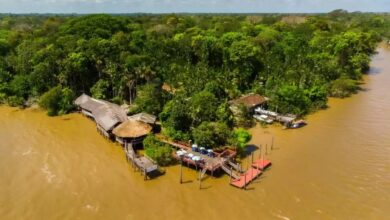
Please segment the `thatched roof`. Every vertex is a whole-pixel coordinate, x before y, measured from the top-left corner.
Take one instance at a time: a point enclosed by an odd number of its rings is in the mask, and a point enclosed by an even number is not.
[[[146,123],[139,121],[131,119],[124,122],[118,126],[113,130],[113,134],[117,136],[117,137],[126,138],[135,138],[144,136],[148,134],[152,131],[152,126]]]
[[[146,113],[141,113],[133,115],[127,118],[132,119],[143,122],[150,124],[154,124],[156,121],[157,117],[153,115]]]
[[[248,108],[249,108],[260,105],[268,101],[268,98],[257,94],[248,94],[237,99],[229,101],[229,104],[232,105],[237,105],[242,104]]]
[[[75,100],[75,104],[81,108],[91,112],[97,124],[107,131],[111,130],[116,125],[127,120],[127,115],[125,111],[117,105],[106,101],[92,98],[85,94],[83,94]]]

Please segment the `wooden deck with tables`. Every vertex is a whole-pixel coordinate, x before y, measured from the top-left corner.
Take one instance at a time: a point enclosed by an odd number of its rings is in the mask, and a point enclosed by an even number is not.
[[[213,157],[191,150],[193,149],[187,143],[170,141],[160,136],[159,139],[162,142],[170,145],[178,149],[182,150],[186,152],[186,155],[192,154],[193,156],[197,156],[201,159],[199,161],[195,161],[190,158],[186,156],[180,157],[176,154],[173,155],[179,160],[182,160],[185,164],[194,166],[197,168],[205,169],[208,171],[213,172],[221,168],[221,166],[229,160],[236,156],[236,152],[230,149],[227,149],[219,153],[215,152]]]
[[[197,168],[201,168],[202,173],[201,176],[207,171],[211,171],[212,174],[216,169],[220,169],[226,173],[230,176],[230,184],[235,187],[242,189],[246,189],[246,187],[263,173],[265,169],[271,166],[271,161],[267,159],[261,158],[253,161],[253,153],[252,156],[252,162],[247,170],[243,170],[239,164],[235,164],[231,159],[236,156],[236,152],[228,149],[220,153],[215,153],[214,157],[209,156],[192,150],[192,149],[188,143],[170,141],[166,139],[159,137],[159,140],[174,147],[177,149],[187,152],[184,155],[180,156],[175,153],[175,157],[183,162],[183,164],[192,165]],[[194,156],[198,156],[202,160],[196,161],[193,160]]]

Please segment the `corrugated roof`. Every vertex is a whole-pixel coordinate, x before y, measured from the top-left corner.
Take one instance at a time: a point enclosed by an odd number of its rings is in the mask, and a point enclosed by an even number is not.
[[[116,125],[127,120],[127,116],[126,111],[121,108],[116,104],[105,101],[92,98],[85,94],[83,94],[75,100],[75,104],[81,108],[91,112],[95,120],[104,130],[108,131],[113,129],[115,125]]]
[[[79,106],[84,103],[90,100],[92,98],[84,93],[78,97],[74,102],[75,104]]]
[[[117,105],[115,104],[106,102],[106,103],[97,108],[92,111],[93,117],[94,115],[95,120],[101,127],[107,131],[112,130],[114,127],[116,125],[127,120],[127,116],[126,112]]]
[[[85,94],[83,94],[75,100],[75,104],[80,107],[90,112],[91,112],[96,109],[100,107],[100,106],[104,104],[103,102],[93,98]]]
[[[229,104],[233,105],[237,105],[242,104],[249,108],[250,107],[252,107],[263,104],[264,103],[268,100],[268,98],[260,95],[258,94],[249,94],[244,96],[243,96],[237,99],[229,101]]]
[[[150,124],[154,124],[156,121],[157,117],[153,115],[146,113],[142,113],[144,112],[137,114],[136,114],[129,117],[129,119],[132,119],[143,122]]]

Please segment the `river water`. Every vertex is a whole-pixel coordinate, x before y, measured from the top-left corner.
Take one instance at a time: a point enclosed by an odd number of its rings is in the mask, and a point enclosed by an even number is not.
[[[183,169],[184,184],[179,184],[179,166],[166,168],[166,175],[145,182],[139,173],[135,173],[127,163],[123,151],[119,146],[109,142],[97,133],[93,122],[77,113],[59,117],[47,117],[42,111],[32,109],[22,110],[6,107],[0,107],[0,220],[35,219],[202,219],[373,219],[377,220],[390,218],[390,50],[381,47],[373,58],[371,73],[365,77],[362,91],[348,99],[330,99],[329,108],[307,117],[308,126],[298,130],[283,130],[278,125],[267,128],[256,127],[251,130],[253,137],[252,144],[263,147],[262,154],[273,161],[272,167],[248,187],[246,191],[237,189],[229,185],[229,179],[227,175],[217,178],[206,178],[203,182],[201,191],[196,180],[197,172],[187,168]],[[271,151],[272,138],[275,145]]]

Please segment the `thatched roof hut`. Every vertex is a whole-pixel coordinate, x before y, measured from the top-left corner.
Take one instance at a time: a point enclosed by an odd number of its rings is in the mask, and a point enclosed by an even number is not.
[[[118,137],[123,138],[137,138],[145,136],[151,132],[153,127],[146,123],[132,119],[131,119],[124,122],[118,126],[113,130],[113,134]]]
[[[149,124],[155,124],[157,117],[153,115],[146,113],[141,113],[133,115],[127,118],[132,119],[139,121]]]

